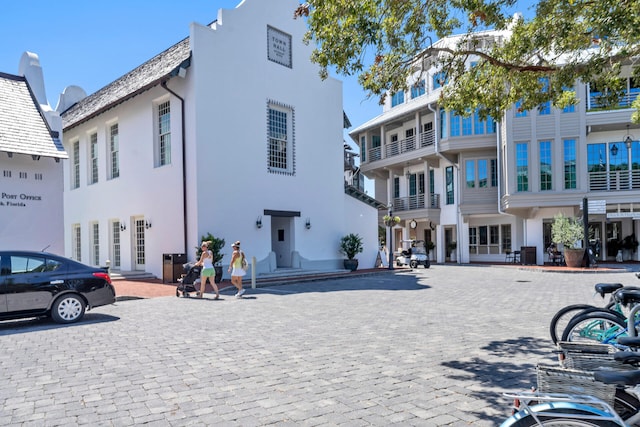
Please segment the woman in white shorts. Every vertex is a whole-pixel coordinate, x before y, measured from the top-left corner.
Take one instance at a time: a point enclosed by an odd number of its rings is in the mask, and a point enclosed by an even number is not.
[[[212,242],[208,241],[207,242],[203,241],[201,245],[202,253],[200,260],[194,265],[202,266],[201,275],[200,292],[199,290],[198,296],[202,299],[206,286],[207,279],[210,282],[217,296],[213,299],[219,299],[219,290],[216,283],[214,279],[215,271],[213,264],[213,254],[209,247]]]

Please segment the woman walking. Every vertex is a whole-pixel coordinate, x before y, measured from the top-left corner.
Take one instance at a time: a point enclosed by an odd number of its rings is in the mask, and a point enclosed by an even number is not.
[[[215,299],[219,299],[219,290],[213,278],[215,274],[215,270],[213,264],[213,253],[209,248],[212,243],[211,241],[203,241],[201,245],[202,253],[200,260],[194,264],[197,266],[202,266],[201,275],[200,290],[197,295],[202,298],[206,288],[206,282],[209,280],[216,294]]]
[[[240,249],[240,241],[236,241],[232,246],[233,250],[232,257],[229,267],[228,271],[231,272],[231,282],[238,290],[235,296],[240,299],[245,292],[242,283],[242,278],[246,273],[243,267],[243,262],[245,259],[245,255]]]

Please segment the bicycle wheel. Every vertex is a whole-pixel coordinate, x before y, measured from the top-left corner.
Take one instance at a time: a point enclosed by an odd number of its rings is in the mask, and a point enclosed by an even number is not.
[[[556,344],[561,336],[563,331],[574,316],[586,309],[594,308],[594,306],[586,304],[575,304],[564,307],[555,314],[550,323],[550,335],[553,343]]]
[[[626,330],[626,321],[622,321],[619,317],[607,311],[591,311],[580,315],[571,320],[563,332],[562,337],[562,341],[578,341],[595,342],[607,344],[616,344],[617,337],[627,335]]]

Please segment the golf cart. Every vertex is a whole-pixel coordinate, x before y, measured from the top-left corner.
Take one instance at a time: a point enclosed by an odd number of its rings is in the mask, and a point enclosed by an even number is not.
[[[401,253],[396,258],[396,265],[400,267],[401,266],[408,265],[412,268],[416,268],[420,265],[422,265],[426,268],[430,268],[430,262],[424,240],[402,240],[401,242],[403,246]]]

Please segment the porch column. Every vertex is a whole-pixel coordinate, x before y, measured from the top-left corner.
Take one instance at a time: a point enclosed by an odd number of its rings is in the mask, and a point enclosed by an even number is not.
[[[380,151],[381,149],[380,155],[381,159],[385,159],[386,157],[386,145],[385,130],[385,126],[381,124],[380,129]]]

